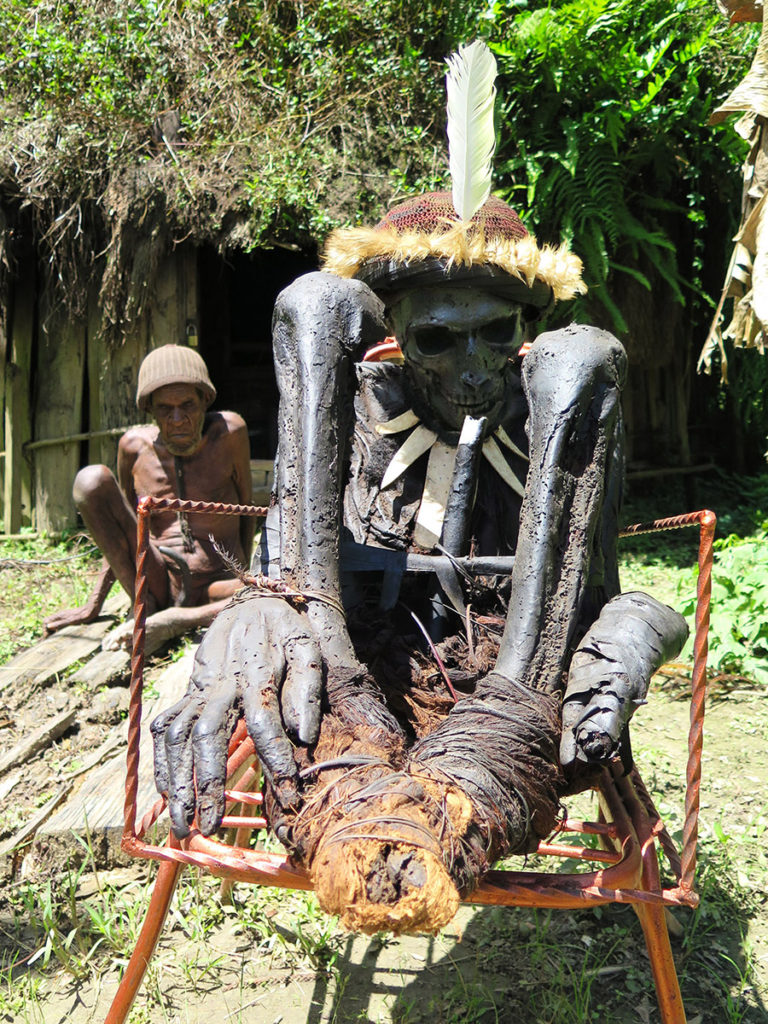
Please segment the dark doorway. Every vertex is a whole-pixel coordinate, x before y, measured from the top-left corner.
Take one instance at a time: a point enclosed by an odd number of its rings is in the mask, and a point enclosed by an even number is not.
[[[251,254],[235,253],[223,258],[212,246],[199,249],[198,265],[199,283],[199,347],[217,389],[216,408],[239,412],[248,423],[252,460],[273,459],[276,450],[278,397],[273,366],[271,338],[271,320],[274,303],[279,292],[301,274],[317,269],[317,259],[303,253],[279,249],[257,251]]]

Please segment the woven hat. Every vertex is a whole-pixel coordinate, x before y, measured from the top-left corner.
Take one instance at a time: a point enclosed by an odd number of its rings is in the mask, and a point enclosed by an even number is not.
[[[568,299],[587,290],[581,278],[582,262],[564,245],[539,247],[514,210],[491,193],[495,133],[494,116],[496,61],[488,46],[478,39],[448,57],[446,78],[448,154],[452,191],[430,192],[397,205],[373,228],[338,229],[329,235],[324,254],[324,269],[343,277],[355,277],[368,283],[385,301],[395,293],[449,280],[454,285],[479,285],[541,312],[555,300]]]
[[[448,280],[454,284],[482,285],[515,301],[542,308],[557,300],[567,299],[587,290],[581,278],[582,263],[566,245],[540,247],[512,208],[492,195],[469,220],[463,221],[456,214],[450,192],[434,192],[415,197],[392,208],[374,228],[337,229],[329,236],[324,255],[324,269],[343,277],[355,277],[364,281],[383,297],[394,292]]]
[[[147,411],[153,393],[161,387],[173,384],[189,384],[202,391],[207,407],[213,402],[216,396],[216,390],[210,379],[207,367],[203,359],[195,350],[188,347],[169,344],[154,349],[144,358],[139,369],[136,402],[139,409],[143,412]]]

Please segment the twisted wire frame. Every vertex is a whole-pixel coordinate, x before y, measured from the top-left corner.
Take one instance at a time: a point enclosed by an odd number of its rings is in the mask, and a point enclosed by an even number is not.
[[[496,870],[488,873],[467,901],[482,904],[548,907],[568,909],[615,902],[631,904],[639,911],[645,906],[697,906],[698,896],[694,890],[706,684],[707,638],[711,589],[712,553],[716,517],[709,509],[628,527],[622,537],[694,526],[699,526],[698,579],[682,850],[678,853],[636,769],[626,776],[618,763],[604,768],[597,789],[601,812],[599,821],[563,820],[551,840],[540,844],[539,854],[597,862],[597,870],[578,873]],[[230,742],[227,778],[240,771],[236,788],[226,789],[227,807],[240,806],[254,814],[226,814],[221,826],[238,830],[234,846],[203,835],[194,826],[188,838],[180,842],[171,835],[166,846],[146,842],[144,836],[166,810],[165,797],[161,797],[137,823],[137,804],[147,590],[146,561],[149,545],[149,519],[158,510],[229,515],[265,516],[264,507],[145,497],[138,504],[138,539],[126,784],[125,790],[123,850],[136,857],[204,868],[221,878],[287,888],[313,889],[308,873],[281,854],[268,853],[249,846],[251,833],[268,825],[263,817],[254,815],[263,803],[261,794],[248,788],[259,781],[254,747],[241,719]],[[555,842],[558,834],[567,832],[597,836],[600,848]],[[670,887],[661,885],[656,848],[657,842],[665,854],[675,881]]]

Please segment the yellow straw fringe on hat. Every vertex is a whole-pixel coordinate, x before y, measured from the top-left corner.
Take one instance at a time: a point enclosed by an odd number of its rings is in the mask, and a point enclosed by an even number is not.
[[[445,260],[447,267],[491,264],[524,282],[530,288],[537,279],[550,287],[556,300],[562,301],[587,292],[587,287],[582,278],[582,261],[565,244],[539,247],[534,237],[530,235],[517,239],[494,237],[486,238],[475,221],[457,221],[444,231],[430,234],[411,230],[400,232],[391,227],[337,229],[329,235],[323,255],[323,269],[345,278],[355,277],[363,264],[368,261],[382,259],[407,264],[433,258]]]

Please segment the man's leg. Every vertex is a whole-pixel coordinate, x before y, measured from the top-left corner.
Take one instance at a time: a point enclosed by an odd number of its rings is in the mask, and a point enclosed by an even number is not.
[[[73,489],[74,501],[92,538],[103,554],[115,576],[132,600],[134,596],[136,567],[137,517],[121,490],[112,472],[105,465],[91,465],[80,470],[76,477]],[[146,565],[150,600],[150,612],[166,607],[169,602],[169,582],[165,561],[150,543]]]
[[[206,592],[208,602],[218,601],[233,596],[243,585],[239,578],[214,581],[209,585]]]

